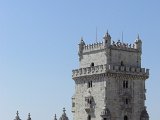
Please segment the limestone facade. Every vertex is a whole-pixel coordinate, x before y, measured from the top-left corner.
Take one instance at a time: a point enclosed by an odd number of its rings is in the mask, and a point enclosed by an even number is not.
[[[79,49],[78,53],[79,57],[79,68],[72,71],[72,77],[75,82],[75,92],[72,98],[72,109],[74,120],[149,120],[149,116],[146,110],[145,104],[146,96],[145,97],[146,90],[145,85],[145,81],[149,76],[149,69],[141,68],[142,42],[138,36],[134,44],[121,43],[121,41],[115,42],[111,40],[111,37],[108,32],[107,32],[103,38],[103,42],[91,44],[87,46],[82,38],[79,44]]]

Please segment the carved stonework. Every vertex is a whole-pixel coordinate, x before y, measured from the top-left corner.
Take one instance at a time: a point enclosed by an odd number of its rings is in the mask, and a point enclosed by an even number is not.
[[[79,47],[79,53],[80,59],[79,64],[79,68],[72,71],[72,78],[75,82],[75,89],[74,98],[72,98],[72,103],[74,103],[74,107],[72,107],[73,117],[74,115],[74,120],[148,120],[146,112],[142,112],[141,117],[139,112],[144,108],[145,104],[145,81],[149,76],[149,69],[141,68],[141,53],[142,43],[139,38],[132,44],[123,42],[119,40],[115,42],[114,40],[112,43],[111,37],[108,32],[107,32],[103,38],[103,42],[101,42],[85,45],[82,41]]]

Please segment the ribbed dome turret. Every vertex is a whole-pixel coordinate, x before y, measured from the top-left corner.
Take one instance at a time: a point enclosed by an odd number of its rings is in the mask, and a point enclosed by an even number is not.
[[[64,107],[63,109],[63,113],[59,120],[69,120],[65,112],[66,111]]]
[[[19,114],[17,110],[16,116],[14,120],[21,120],[19,116]]]
[[[55,113],[54,120],[57,120],[56,115]]]
[[[29,112],[27,120],[31,120],[31,116]]]

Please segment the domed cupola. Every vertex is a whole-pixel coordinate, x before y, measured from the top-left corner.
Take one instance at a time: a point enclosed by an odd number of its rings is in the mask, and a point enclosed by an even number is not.
[[[14,120],[21,120],[19,116],[19,114],[17,110],[16,116]]]
[[[69,120],[65,112],[66,111],[64,107],[63,109],[63,113],[59,120]]]
[[[141,120],[149,120],[149,116],[146,110],[146,108],[141,112],[140,119]]]
[[[27,120],[31,120],[31,116],[29,112]]]
[[[56,114],[55,113],[54,120],[57,120]]]

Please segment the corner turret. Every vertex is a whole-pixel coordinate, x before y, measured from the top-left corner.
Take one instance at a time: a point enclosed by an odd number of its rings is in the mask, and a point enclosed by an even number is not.
[[[57,120],[56,115],[55,113],[54,120]]]
[[[31,116],[29,112],[27,120],[31,120]]]
[[[83,38],[82,36],[79,44],[79,52],[78,53],[80,61],[82,56],[82,55],[85,44],[84,40],[83,42]]]
[[[142,42],[138,34],[136,41],[135,42],[135,48],[138,49],[139,52],[142,52]]]
[[[103,38],[104,40],[105,47],[109,47],[111,44],[111,37],[109,33],[108,34],[108,30],[107,32],[104,36]]]
[[[59,120],[69,120],[65,112],[66,111],[64,107],[63,109],[63,113]]]
[[[17,110],[16,116],[14,120],[21,120],[19,116],[19,112]]]

